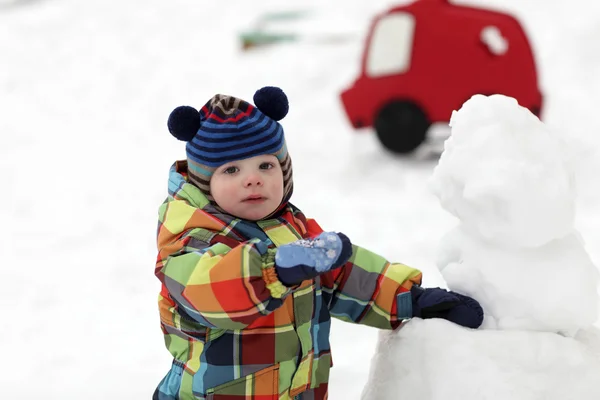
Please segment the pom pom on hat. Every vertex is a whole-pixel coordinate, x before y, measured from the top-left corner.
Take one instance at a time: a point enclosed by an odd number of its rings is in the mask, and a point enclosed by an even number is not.
[[[287,97],[283,91],[280,88],[272,86],[266,86],[256,91],[253,97],[254,103],[259,110],[266,115],[276,121],[283,119],[287,114],[289,110],[289,105]]]
[[[179,140],[186,142],[192,140],[200,127],[200,114],[195,108],[188,106],[179,106],[173,110],[169,116],[167,125],[170,133]]]

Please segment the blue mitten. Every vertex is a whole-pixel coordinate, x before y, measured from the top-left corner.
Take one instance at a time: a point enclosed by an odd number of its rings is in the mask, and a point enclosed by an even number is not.
[[[324,232],[313,239],[303,239],[284,245],[278,247],[275,258],[275,269],[280,281],[287,286],[292,286],[300,283],[305,280],[314,278],[320,274],[340,267],[345,264],[352,254],[352,246],[350,241],[343,233]]]
[[[411,289],[413,313],[413,317],[417,317],[425,319],[430,318],[442,318],[463,326],[471,328],[477,328],[483,323],[483,310],[479,303],[473,298],[454,292],[439,288],[423,288],[417,285],[413,285]]]

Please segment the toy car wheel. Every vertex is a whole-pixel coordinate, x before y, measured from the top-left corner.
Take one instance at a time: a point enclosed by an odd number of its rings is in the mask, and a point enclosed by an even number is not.
[[[375,118],[374,127],[376,131],[378,138],[385,148],[396,153],[407,153],[411,152],[421,145],[425,138],[430,125],[428,118],[420,108],[411,102],[395,101],[384,106]]]

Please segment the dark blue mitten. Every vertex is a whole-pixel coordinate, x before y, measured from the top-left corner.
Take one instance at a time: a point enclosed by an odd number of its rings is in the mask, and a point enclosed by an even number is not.
[[[345,264],[352,254],[352,246],[350,241],[343,233],[328,232],[324,232],[313,239],[303,239],[278,247],[275,258],[275,269],[280,281],[287,286],[292,286],[300,283],[305,280],[314,278],[320,274],[340,267]]]
[[[425,319],[430,318],[442,318],[463,326],[471,328],[477,328],[483,323],[483,310],[479,303],[473,298],[440,288],[423,288],[414,284],[411,289],[413,313],[413,317],[417,317]]]

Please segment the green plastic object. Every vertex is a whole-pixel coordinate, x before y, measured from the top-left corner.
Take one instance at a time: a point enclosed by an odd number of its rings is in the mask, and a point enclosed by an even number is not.
[[[296,40],[297,36],[293,34],[274,34],[256,31],[251,32],[243,33],[239,36],[242,43],[242,47],[245,49],[267,45],[280,42],[290,42]]]
[[[259,17],[253,29],[239,34],[239,38],[242,44],[243,49],[246,50],[254,47],[258,47],[276,43],[296,41],[300,36],[292,32],[278,31],[271,27],[279,22],[297,20],[305,17],[310,14],[305,11],[283,11],[264,14]]]

